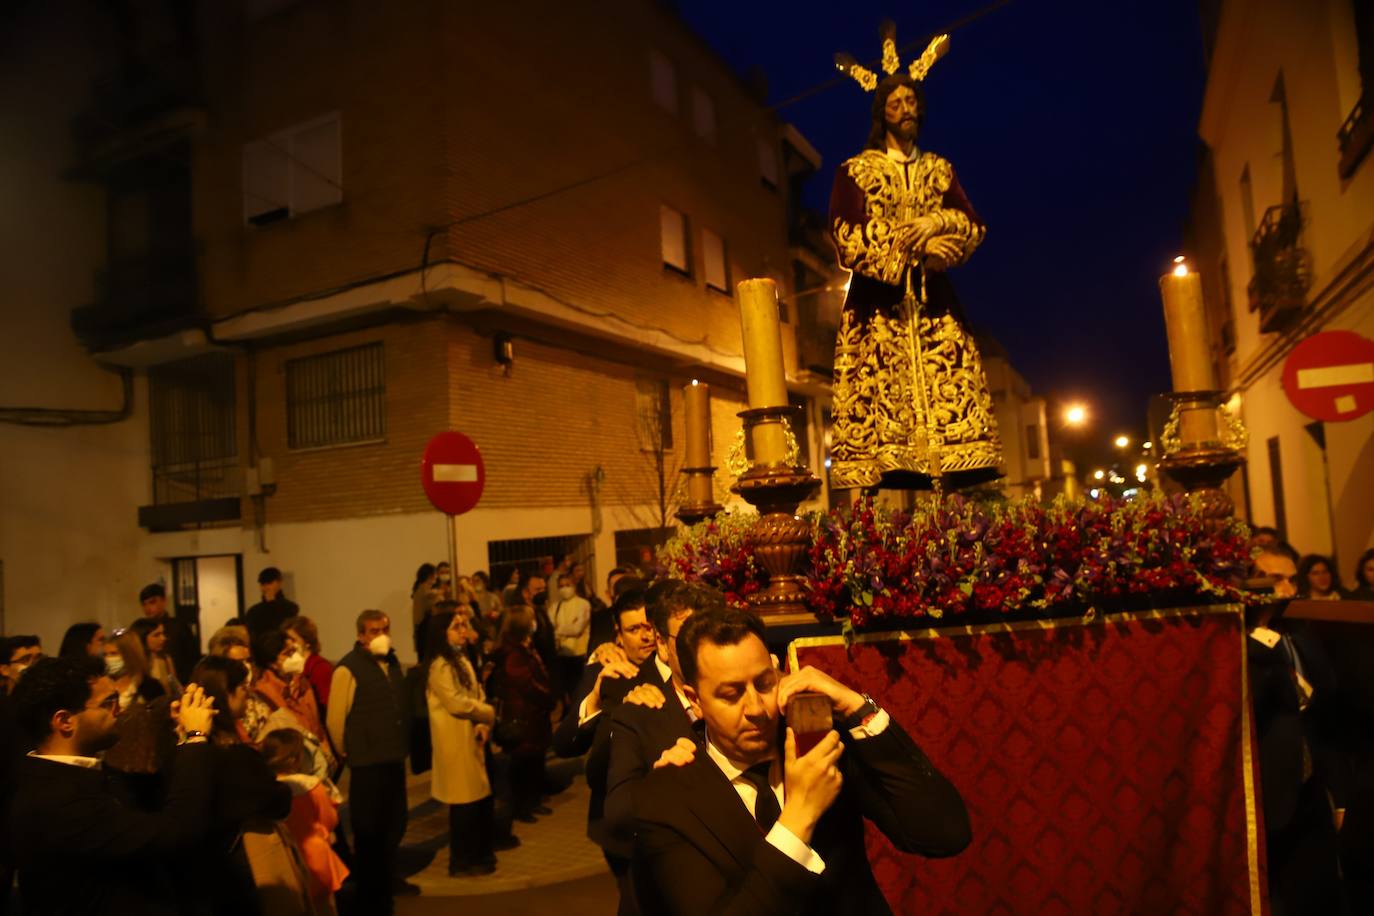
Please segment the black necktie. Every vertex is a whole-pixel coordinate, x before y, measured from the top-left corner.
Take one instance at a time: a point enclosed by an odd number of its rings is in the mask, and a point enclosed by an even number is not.
[[[762,830],[767,834],[782,813],[776,796],[770,783],[769,776],[772,761],[759,764],[741,773],[741,777],[751,783],[757,790],[757,797],[754,814]]]

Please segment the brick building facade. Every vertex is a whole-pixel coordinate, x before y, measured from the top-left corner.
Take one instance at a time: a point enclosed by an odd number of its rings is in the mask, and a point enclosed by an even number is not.
[[[815,152],[662,4],[620,0],[597,12],[546,4],[297,2],[196,5],[186,17],[151,5],[124,31],[87,19],[80,35],[51,28],[48,52],[76,43],[90,54],[61,97],[78,141],[34,153],[56,162],[46,194],[76,185],[86,200],[86,264],[98,273],[85,299],[34,291],[42,310],[9,324],[20,332],[67,319],[87,353],[69,361],[130,370],[136,391],[131,415],[90,448],[89,473],[117,470],[118,484],[101,498],[125,573],[62,585],[75,594],[98,595],[94,615],[115,624],[134,614],[137,584],[162,575],[206,631],[253,598],[258,567],[281,566],[289,594],[319,621],[330,652],[343,652],[357,611],[378,606],[404,619],[414,567],[446,554],[446,521],[427,504],[418,482],[419,453],[434,432],[459,428],[481,446],[489,475],[483,503],[456,526],[461,571],[526,560],[566,547],[584,557],[599,580],[625,551],[663,524],[652,426],[664,418],[669,504],[682,443],[680,387],[696,378],[713,384],[716,463],[733,440],[743,399],[743,358],[733,283],[756,275],[776,278],[783,296],[784,348],[797,399],[819,423],[825,398],[823,296],[795,295],[795,277],[815,276],[817,251],[795,224],[797,186],[820,165]],[[19,620],[42,630],[46,583],[28,575],[32,556],[70,553],[72,519],[89,510],[71,502],[34,538],[0,537]],[[27,428],[5,429],[18,458],[41,451]],[[33,13],[32,35],[63,15],[62,4]],[[806,434],[812,466],[823,469],[823,434]],[[24,469],[33,488],[54,486],[40,469]]]

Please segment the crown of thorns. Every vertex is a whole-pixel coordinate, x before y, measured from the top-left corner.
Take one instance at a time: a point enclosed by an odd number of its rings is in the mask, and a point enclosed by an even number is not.
[[[910,63],[908,72],[916,82],[923,82],[931,67],[949,50],[949,34],[940,34],[933,38],[921,55]],[[838,69],[855,80],[867,92],[875,91],[879,81],[877,74],[858,63],[852,55],[842,52],[835,55],[835,62]],[[901,66],[896,43],[896,30],[894,22],[888,21],[882,24],[880,31],[882,42],[882,71],[888,75],[894,74]]]

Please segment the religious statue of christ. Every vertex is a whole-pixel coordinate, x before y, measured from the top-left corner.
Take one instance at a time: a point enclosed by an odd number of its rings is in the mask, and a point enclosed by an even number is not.
[[[941,484],[958,488],[1002,477],[1002,452],[988,387],[977,348],[945,271],[966,262],[983,239],[986,229],[969,202],[948,160],[916,146],[926,107],[922,82],[930,67],[948,48],[948,36],[938,36],[906,72],[901,72],[893,27],[883,25],[883,79],[845,55],[836,56],[838,67],[875,95],[867,148],[839,166],[830,203],[830,227],[841,265],[852,272],[835,347],[830,483],[836,488],[875,487],[918,490]]]

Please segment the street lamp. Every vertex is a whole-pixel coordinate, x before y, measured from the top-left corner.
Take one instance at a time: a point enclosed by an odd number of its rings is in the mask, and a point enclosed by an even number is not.
[[[1066,407],[1063,415],[1064,421],[1068,426],[1075,427],[1081,427],[1088,421],[1088,411],[1085,405],[1079,404],[1073,404]]]
[[[1093,476],[1095,480],[1103,480],[1106,475],[1104,470],[1099,469],[1093,472]]]
[[[1126,449],[1130,444],[1130,440],[1128,436],[1124,435],[1120,435],[1115,438],[1114,443],[1117,449]]]

